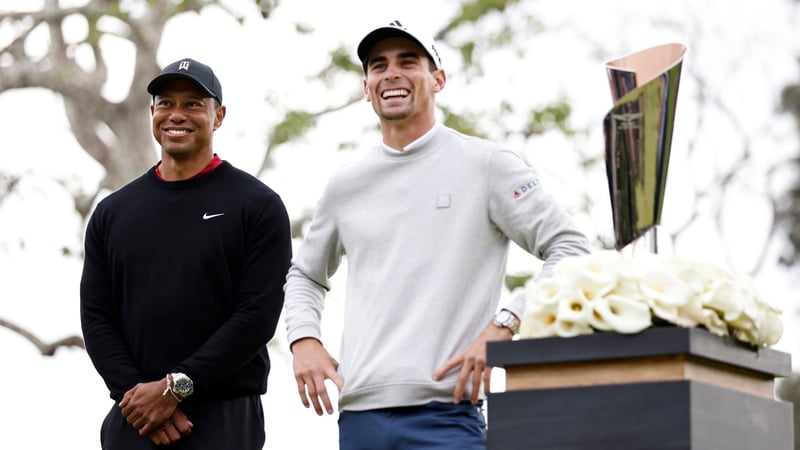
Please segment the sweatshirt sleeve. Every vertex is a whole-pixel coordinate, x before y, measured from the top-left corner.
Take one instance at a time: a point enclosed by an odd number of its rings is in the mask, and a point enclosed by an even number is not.
[[[564,257],[591,253],[591,248],[587,238],[574,224],[571,217],[544,188],[532,169],[515,153],[505,150],[497,150],[490,158],[488,176],[489,205],[491,220],[512,240],[521,247],[544,262],[542,269],[537,278],[550,276],[554,265]]]
[[[336,272],[345,251],[339,234],[333,206],[334,200],[330,183],[317,206],[308,231],[293,261],[286,278],[285,291],[285,318],[288,340],[290,345],[296,340],[307,337],[311,337],[321,340],[321,319],[326,292],[330,290],[330,277]]]
[[[104,220],[102,207],[98,207],[88,223],[85,239],[85,254],[83,270],[80,283],[80,313],[81,325],[87,352],[93,364],[108,388],[113,399],[120,401],[126,391],[138,383],[144,381],[142,372],[135,364],[121,333],[119,307],[114,304],[111,277],[105,245]]]

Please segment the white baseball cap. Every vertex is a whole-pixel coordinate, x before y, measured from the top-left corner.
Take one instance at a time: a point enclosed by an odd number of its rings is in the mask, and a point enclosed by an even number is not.
[[[366,73],[367,58],[374,45],[381,41],[389,38],[396,37],[407,39],[419,45],[423,48],[434,63],[437,69],[441,69],[441,59],[436,48],[433,38],[419,32],[410,30],[399,20],[395,20],[387,25],[381,26],[371,31],[362,39],[357,48],[357,54]]]

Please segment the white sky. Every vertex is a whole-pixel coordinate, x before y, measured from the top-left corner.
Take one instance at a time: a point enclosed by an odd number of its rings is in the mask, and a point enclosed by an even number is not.
[[[791,121],[772,117],[779,86],[798,79],[798,17],[785,0],[754,2],[707,1],[645,2],[634,0],[564,2],[549,0],[529,3],[551,31],[529,43],[533,56],[519,62],[500,52],[489,56],[489,72],[484,80],[468,83],[456,64],[454,49],[441,48],[449,81],[439,100],[452,106],[485,102],[488,118],[496,107],[495,98],[511,98],[523,105],[569,96],[577,123],[596,124],[588,138],[573,144],[554,133],[539,138],[536,149],[521,149],[565,204],[576,205],[587,185],[598,191],[594,216],[579,218],[587,229],[611,230],[604,171],[577,182],[573,169],[577,150],[587,154],[602,153],[602,118],[612,104],[603,66],[597,63],[592,42],[618,56],[664,42],[682,42],[689,46],[682,79],[664,215],[664,229],[678,227],[690,212],[691,192],[712,182],[709,174],[729,166],[739,155],[742,132],[751,138],[754,162],[749,185],[737,186],[734,198],[707,198],[699,206],[712,211],[720,201],[727,206],[724,230],[715,229],[710,219],[700,221],[674,249],[679,255],[716,262],[738,271],[749,271],[763,243],[767,221],[762,195],[768,190],[784,188],[791,174],[780,172],[766,183],[763,168],[798,150]],[[82,229],[64,194],[48,177],[55,176],[92,187],[103,173],[73,141],[58,98],[47,91],[31,90],[0,94],[0,165],[5,171],[34,173],[21,188],[23,195],[9,198],[0,208],[0,315],[33,330],[46,340],[80,333],[77,304],[81,261],[59,257],[60,247],[78,245]],[[215,150],[244,170],[257,170],[267,127],[278,119],[272,105],[263,100],[269,87],[281,105],[316,107],[359,86],[342,86],[342,92],[327,92],[314,87],[304,78],[322,67],[327,50],[340,43],[351,49],[374,22],[389,22],[399,2],[284,0],[271,21],[249,20],[242,26],[215,10],[171,22],[164,35],[159,57],[162,65],[189,55],[213,66],[222,80],[229,115],[216,137]],[[112,402],[84,351],[61,350],[54,358],[41,358],[30,344],[14,334],[0,328],[0,344],[7,358],[0,385],[0,448],[19,449],[98,447],[99,424]],[[328,145],[356,136],[375,120],[366,102],[343,113],[338,121],[326,120],[306,143],[276,154],[276,167],[264,179],[281,194],[293,215],[314,204],[330,169],[359,154],[332,152]],[[336,449],[336,416],[320,418],[300,405],[288,360],[273,352],[273,370],[265,399],[267,448]],[[786,332],[777,349],[799,355],[790,274],[770,266],[756,280],[763,297],[784,309]],[[703,73],[712,92],[722,93],[740,122],[732,127],[723,111],[709,111],[699,131],[693,98],[700,93],[689,72]],[[408,0],[400,17],[414,17],[423,28],[439,28],[454,12],[450,2]],[[118,44],[107,94],[112,100],[128,89],[131,49]],[[334,289],[326,316],[327,345],[337,348],[340,289]],[[318,31],[313,38],[297,35],[291,25],[299,20]],[[30,0],[4,0],[3,9],[29,9]],[[510,268],[521,271],[530,260],[514,253]],[[696,153],[689,153],[686,144],[698,134]],[[730,247],[728,255],[716,238],[722,232]],[[660,27],[651,25],[654,16],[662,19]],[[245,10],[250,1],[233,2]],[[19,251],[18,241],[26,240],[25,251]],[[282,323],[277,334],[285,336]],[[521,142],[506,142],[513,148]]]

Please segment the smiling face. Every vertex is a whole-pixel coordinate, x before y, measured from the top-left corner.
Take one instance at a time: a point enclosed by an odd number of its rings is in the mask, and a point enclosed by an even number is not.
[[[379,42],[370,50],[366,66],[366,77],[364,81],[364,94],[381,120],[383,126],[392,126],[395,122],[417,124],[429,127],[434,123],[435,100],[433,96],[443,88],[445,81],[444,71],[440,69],[432,70],[433,66],[423,48],[409,40],[398,38],[391,38]]]
[[[180,78],[166,82],[155,97],[151,108],[153,132],[155,138],[162,148],[162,157],[168,157],[180,161],[184,161],[213,154],[212,145],[213,132],[220,126],[225,115],[225,106],[216,106],[216,101],[211,97],[197,84],[189,79]]]

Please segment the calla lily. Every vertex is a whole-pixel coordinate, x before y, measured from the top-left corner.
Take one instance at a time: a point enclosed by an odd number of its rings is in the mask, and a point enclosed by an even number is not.
[[[682,327],[703,326],[716,335],[731,335],[754,346],[775,345],[783,334],[783,326],[780,320],[781,311],[765,302],[759,297],[751,279],[709,264],[650,254],[633,257],[624,257],[612,250],[594,254],[563,258],[553,269],[553,276],[525,285],[528,308],[524,316],[521,328],[522,337],[560,336],[565,337],[591,333],[596,330],[626,333],[636,333],[652,325],[653,317]]]
[[[719,312],[726,321],[733,321],[739,318],[745,307],[745,296],[741,289],[738,289],[733,283],[725,281],[719,284],[713,291],[704,305],[705,307]]]
[[[648,303],[653,315],[664,321],[674,324],[677,324],[678,318],[679,316],[680,306],[676,305],[663,304],[658,302],[649,300]]]
[[[555,326],[558,306],[555,304],[535,304],[529,305],[521,321],[520,328],[520,335],[524,337],[529,337],[534,338],[556,336]]]
[[[615,295],[628,298],[642,302],[646,302],[646,299],[641,290],[639,284],[639,278],[634,278],[630,277],[628,278],[620,278],[616,286],[612,290],[607,293],[607,295]]]
[[[591,264],[598,259],[600,254],[591,254],[581,255],[564,258],[557,263],[553,270],[553,275],[554,277],[563,279],[568,278],[576,271],[581,270],[587,265]]]
[[[682,280],[691,291],[694,297],[702,297],[704,293],[709,292],[709,276],[696,264],[682,264],[675,260],[673,260],[668,263],[668,267],[672,269],[676,276]]]
[[[611,289],[616,282],[617,278],[616,262],[620,259],[616,252],[602,252],[596,255],[583,255],[587,257],[579,257],[574,259],[576,260],[553,271],[568,284],[578,284],[586,287],[592,291],[607,291]]]
[[[672,259],[670,265],[672,271],[686,283],[697,297],[706,303],[721,284],[736,279],[730,272],[714,266],[697,262],[690,262],[676,259]]]
[[[588,318],[591,313],[591,307],[588,301],[583,298],[579,295],[574,295],[569,297],[565,297],[560,300],[558,304],[557,315],[559,319],[574,322],[587,322]]]
[[[643,295],[654,302],[665,305],[678,306],[686,304],[690,298],[691,292],[690,288],[678,277],[671,273],[660,271],[650,271],[639,281],[639,286]]]
[[[699,298],[695,297],[690,300],[687,304],[678,307],[677,316],[673,323],[679,326],[686,327],[701,325],[713,333],[720,336],[727,336],[729,333],[727,324],[717,312],[711,309],[704,308],[702,303]]]
[[[556,277],[550,277],[528,282],[525,286],[526,298],[535,303],[548,304],[557,304],[562,296],[562,289],[564,289],[565,284],[561,282]]]
[[[652,325],[652,318],[650,307],[646,304],[623,297],[615,295],[611,295],[596,300],[593,304],[593,310],[594,314],[591,317],[593,322],[600,322],[616,332],[628,334],[640,332]]]
[[[691,327],[704,324],[708,320],[706,312],[710,311],[702,307],[704,306],[697,297],[691,297],[687,303],[678,307],[676,313],[675,324],[682,327]]]
[[[558,336],[563,337],[573,337],[578,335],[595,333],[587,321],[578,322],[557,318],[555,324],[555,331]]]
[[[592,333],[593,331],[589,323],[589,317],[591,314],[591,307],[588,302],[579,295],[573,295],[561,298],[557,306],[557,313],[555,326],[555,330],[558,336],[565,337],[570,337],[575,335]]]
[[[601,298],[596,302],[592,304],[592,309],[591,313],[588,317],[588,322],[591,328],[600,331],[616,331],[613,326],[606,321],[605,317],[598,313],[598,309],[604,308],[600,305],[607,302],[607,298]]]
[[[782,336],[783,332],[783,325],[779,318],[773,314],[766,314],[758,329],[758,337],[756,341],[762,343],[766,346],[771,346],[776,344]]]
[[[591,268],[587,268],[576,273],[572,281],[581,299],[590,302],[596,299],[604,296],[615,288],[617,281],[617,276],[616,271],[607,270],[604,272],[598,271]]]
[[[729,327],[727,323],[716,312],[712,310],[705,309],[703,310],[706,320],[702,324],[711,332],[718,335],[722,336],[726,336],[730,334]]]

